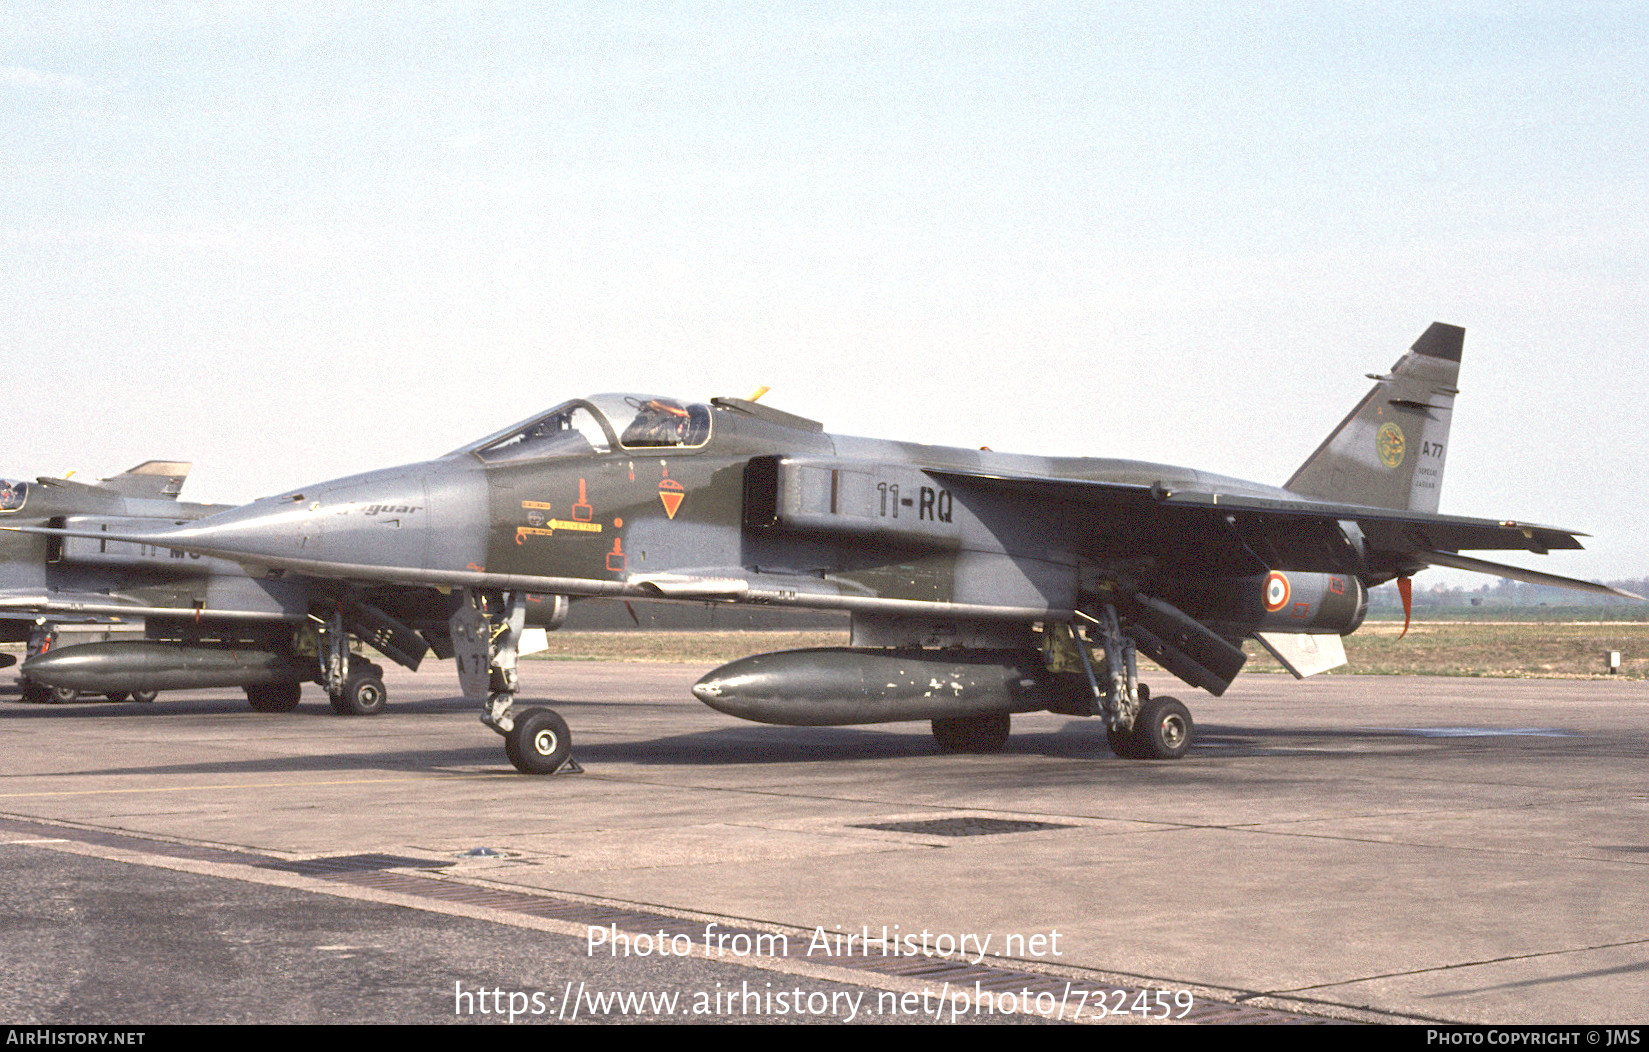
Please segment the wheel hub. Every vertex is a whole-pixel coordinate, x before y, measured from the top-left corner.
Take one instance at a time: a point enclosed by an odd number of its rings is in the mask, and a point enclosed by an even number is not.
[[[1171,715],[1163,721],[1161,728],[1163,741],[1171,748],[1176,748],[1185,740],[1187,732],[1184,720],[1176,715]]]

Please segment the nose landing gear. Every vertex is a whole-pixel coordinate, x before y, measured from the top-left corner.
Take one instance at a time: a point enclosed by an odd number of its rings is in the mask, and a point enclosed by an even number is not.
[[[465,589],[464,600],[449,622],[460,681],[466,697],[484,703],[481,722],[505,738],[505,754],[518,771],[528,774],[582,773],[582,769],[571,757],[571,736],[565,720],[551,709],[535,707],[516,712],[512,703],[519,687],[516,667],[519,641],[525,625],[525,607],[520,594]]]

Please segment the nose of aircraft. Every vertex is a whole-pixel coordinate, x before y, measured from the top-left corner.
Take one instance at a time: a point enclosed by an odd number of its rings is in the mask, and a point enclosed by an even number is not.
[[[432,539],[444,507],[461,519],[467,486],[486,483],[452,471],[451,466],[437,461],[378,471],[326,482],[270,497],[200,520],[171,534],[208,548],[214,553],[235,557],[268,557],[275,561],[291,559],[338,564],[423,568],[431,566],[438,546]]]

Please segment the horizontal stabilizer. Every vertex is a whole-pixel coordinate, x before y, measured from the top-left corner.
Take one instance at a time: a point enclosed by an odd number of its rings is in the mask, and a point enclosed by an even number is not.
[[[1575,579],[1444,552],[1427,551],[1419,553],[1419,557],[1429,564],[1500,576],[1525,583],[1552,586],[1643,601],[1644,597],[1628,591],[1599,583]]]
[[[1347,658],[1341,635],[1321,634],[1256,632],[1253,637],[1296,678],[1301,679],[1347,664]]]

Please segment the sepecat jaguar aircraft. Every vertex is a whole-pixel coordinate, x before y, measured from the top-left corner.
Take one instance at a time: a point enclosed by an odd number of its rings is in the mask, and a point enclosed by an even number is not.
[[[310,619],[320,627],[316,677],[335,694],[349,679],[347,619],[365,595],[398,590],[451,597],[445,620],[397,621],[392,603],[376,602],[376,645],[387,654],[429,647],[456,658],[461,683],[520,771],[549,774],[569,763],[571,739],[563,719],[547,708],[516,709],[518,648],[531,595],[760,604],[850,611],[850,646],[759,654],[716,669],[694,686],[695,696],[722,712],[761,722],[808,726],[928,720],[942,748],[989,751],[1005,744],[1012,713],[1045,710],[1104,719],[1113,751],[1130,758],[1176,758],[1189,748],[1194,724],[1184,704],[1139,682],[1138,653],[1189,685],[1220,695],[1245,663],[1241,641],[1253,637],[1298,677],[1344,663],[1342,639],[1364,621],[1370,586],[1409,576],[1434,564],[1599,592],[1613,588],[1465,557],[1461,551],[1578,549],[1573,530],[1437,514],[1464,330],[1434,323],[1281,488],[1141,461],[1027,456],[828,435],[819,423],[737,397],[695,402],[629,393],[580,398],[433,460],[308,486],[190,523],[120,539],[239,562],[253,577],[312,581]],[[38,657],[24,671],[48,684],[54,671]]]

